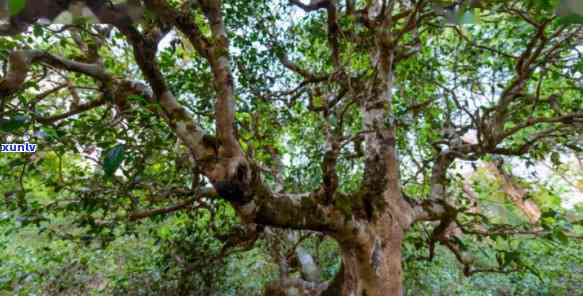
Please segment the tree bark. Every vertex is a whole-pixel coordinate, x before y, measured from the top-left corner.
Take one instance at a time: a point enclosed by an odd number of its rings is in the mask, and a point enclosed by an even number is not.
[[[391,31],[378,31],[375,35],[377,46],[376,51],[371,52],[371,62],[375,65],[378,74],[376,82],[370,85],[370,96],[361,103],[363,118],[363,130],[375,131],[365,135],[366,154],[365,159],[365,171],[359,192],[355,195],[363,202],[364,215],[357,215],[353,208],[352,219],[333,235],[339,243],[342,254],[342,268],[323,295],[370,296],[403,295],[401,257],[401,246],[405,232],[411,224],[413,211],[401,194],[399,167],[396,143],[396,125],[393,112],[393,90],[394,46],[391,41],[393,37]],[[386,21],[391,21],[389,16]]]
[[[400,224],[388,214],[375,223],[363,221],[355,224],[350,234],[337,238],[342,254],[342,267],[326,291],[321,294],[326,296],[337,295],[371,296],[392,295],[403,295],[401,257],[401,246],[403,239],[404,231]]]
[[[388,211],[374,223],[365,219],[347,222],[341,230],[331,234],[338,243],[340,247],[342,262],[341,267],[332,281],[326,284],[298,279],[285,277],[266,286],[264,295],[275,295],[290,296],[294,295],[349,296],[396,296],[403,295],[401,256],[401,247],[405,231],[398,214],[393,215]]]

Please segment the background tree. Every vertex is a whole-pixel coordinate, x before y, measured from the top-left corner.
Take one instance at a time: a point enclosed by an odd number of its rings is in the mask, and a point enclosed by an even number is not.
[[[88,1],[7,1],[8,20],[2,25],[2,54],[6,62],[0,88],[3,141],[35,140],[41,149],[34,155],[7,155],[2,176],[7,204],[27,214],[26,222],[40,224],[59,216],[78,227],[50,230],[61,236],[108,243],[120,227],[131,231],[133,221],[187,209],[214,208],[224,199],[234,208],[241,225],[225,237],[228,246],[252,244],[266,228],[310,231],[327,235],[338,243],[343,264],[333,280],[322,286],[303,280],[293,282],[302,289],[325,295],[402,295],[402,247],[407,235],[429,254],[419,257],[432,260],[438,243],[452,251],[467,276],[482,272],[510,272],[530,269],[516,248],[497,246],[514,235],[564,240],[577,236],[577,231],[559,212],[528,201],[528,196],[553,190],[539,187],[528,189],[527,181],[513,176],[522,163],[529,165],[548,156],[559,165],[562,156],[580,151],[583,116],[581,94],[580,5],[564,1],[555,16],[556,3],[548,1],[460,1],[448,3],[425,1],[227,1],[137,1],[120,2]],[[465,165],[492,176],[518,212],[518,219],[499,219],[482,208],[480,184],[463,174]],[[476,248],[493,247],[489,262],[479,262],[471,255]],[[34,199],[31,178],[42,184],[50,198]],[[101,169],[94,170],[84,159],[92,159]],[[64,22],[59,26],[42,26],[51,22]]]

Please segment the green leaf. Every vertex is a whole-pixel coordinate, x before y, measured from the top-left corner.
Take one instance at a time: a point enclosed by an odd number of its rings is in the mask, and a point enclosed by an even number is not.
[[[125,148],[123,144],[118,144],[106,152],[103,162],[103,166],[105,174],[108,177],[112,176],[119,167],[123,161],[125,157]]]
[[[57,132],[54,128],[46,127],[48,128],[43,128],[42,130],[46,135],[49,139],[58,139],[59,137]]]
[[[33,33],[35,37],[41,37],[43,35],[43,31],[41,26],[37,24],[36,23],[33,27]]]
[[[552,152],[551,155],[550,159],[554,166],[559,166],[561,164],[560,160],[560,156],[558,152]]]
[[[563,244],[567,244],[569,240],[568,236],[562,231],[560,230],[556,230],[558,231],[555,231],[554,235],[557,240]]]
[[[159,229],[158,234],[162,239],[167,239],[172,235],[172,231],[168,226],[164,226]]]
[[[540,270],[539,270],[535,267],[528,264],[523,266],[530,271],[533,274],[541,281],[544,281],[543,276]]]
[[[6,119],[0,119],[0,131],[9,133],[14,131],[23,126],[26,125],[27,121],[28,121],[26,116],[22,115],[16,115],[12,118]]]
[[[561,25],[562,25],[583,24],[583,16],[575,14],[570,14],[572,15],[563,16],[558,18],[557,22]]]
[[[458,23],[461,24],[475,24],[477,21],[476,15],[471,11],[466,11],[466,12],[462,14],[458,20]]]
[[[10,15],[18,15],[26,6],[26,0],[9,0],[8,2],[8,6]]]

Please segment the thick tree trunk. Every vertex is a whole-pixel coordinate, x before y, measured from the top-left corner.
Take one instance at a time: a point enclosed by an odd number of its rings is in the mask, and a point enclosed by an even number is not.
[[[342,254],[342,267],[328,288],[322,295],[371,296],[403,295],[402,281],[401,248],[404,232],[400,224],[389,220],[391,216],[387,214],[385,218],[373,223],[364,221],[356,223],[349,235],[342,236],[337,238]]]

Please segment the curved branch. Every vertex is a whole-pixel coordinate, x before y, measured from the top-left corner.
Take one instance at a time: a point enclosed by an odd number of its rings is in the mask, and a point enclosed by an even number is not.
[[[99,81],[105,82],[110,80],[111,78],[100,64],[89,64],[67,59],[44,51],[34,50],[22,50],[18,51],[13,51],[9,56],[9,69],[6,75],[0,81],[0,98],[5,98],[18,91],[22,86],[30,69],[31,65],[38,63],[49,65],[56,68],[87,75],[94,78]]]
[[[182,13],[168,5],[165,1],[154,0],[150,0],[145,2],[149,9],[155,12],[161,19],[174,25],[183,33],[184,33],[200,55],[206,58],[210,65],[214,78],[214,86],[217,96],[215,107],[215,115],[217,131],[217,135],[223,146],[224,156],[229,158],[242,155],[241,149],[235,135],[235,112],[234,81],[229,63],[229,41],[226,34],[225,25],[221,14],[219,1],[200,1],[201,7],[209,23],[212,35],[212,43],[203,35],[198,26],[192,19],[189,14]]]
[[[259,199],[255,209],[254,217],[254,221],[259,224],[282,228],[328,232],[334,231],[336,224],[342,219],[340,213],[331,207],[322,206],[318,205],[318,198],[316,194],[282,194],[278,193],[267,199]]]
[[[227,36],[226,30],[221,10],[220,1],[214,0],[200,1],[204,13],[209,22],[213,40],[211,53],[208,60],[214,77],[214,87],[217,94],[217,98],[215,104],[215,118],[216,122],[217,136],[224,146],[224,157],[233,157],[242,156],[243,152],[235,135],[235,89],[234,80],[230,66],[229,40]]]
[[[39,122],[44,124],[48,124],[53,123],[84,112],[106,104],[107,100],[105,97],[100,97],[102,98],[83,104],[79,105],[71,110],[62,114],[45,117],[34,116],[34,119]]]
[[[213,188],[205,188],[194,197],[188,199],[172,206],[150,210],[146,210],[138,212],[131,213],[127,218],[131,221],[135,221],[159,215],[167,214],[182,210],[204,207],[205,206],[204,202],[200,202],[197,204],[194,203],[202,197],[215,198],[217,195]]]

